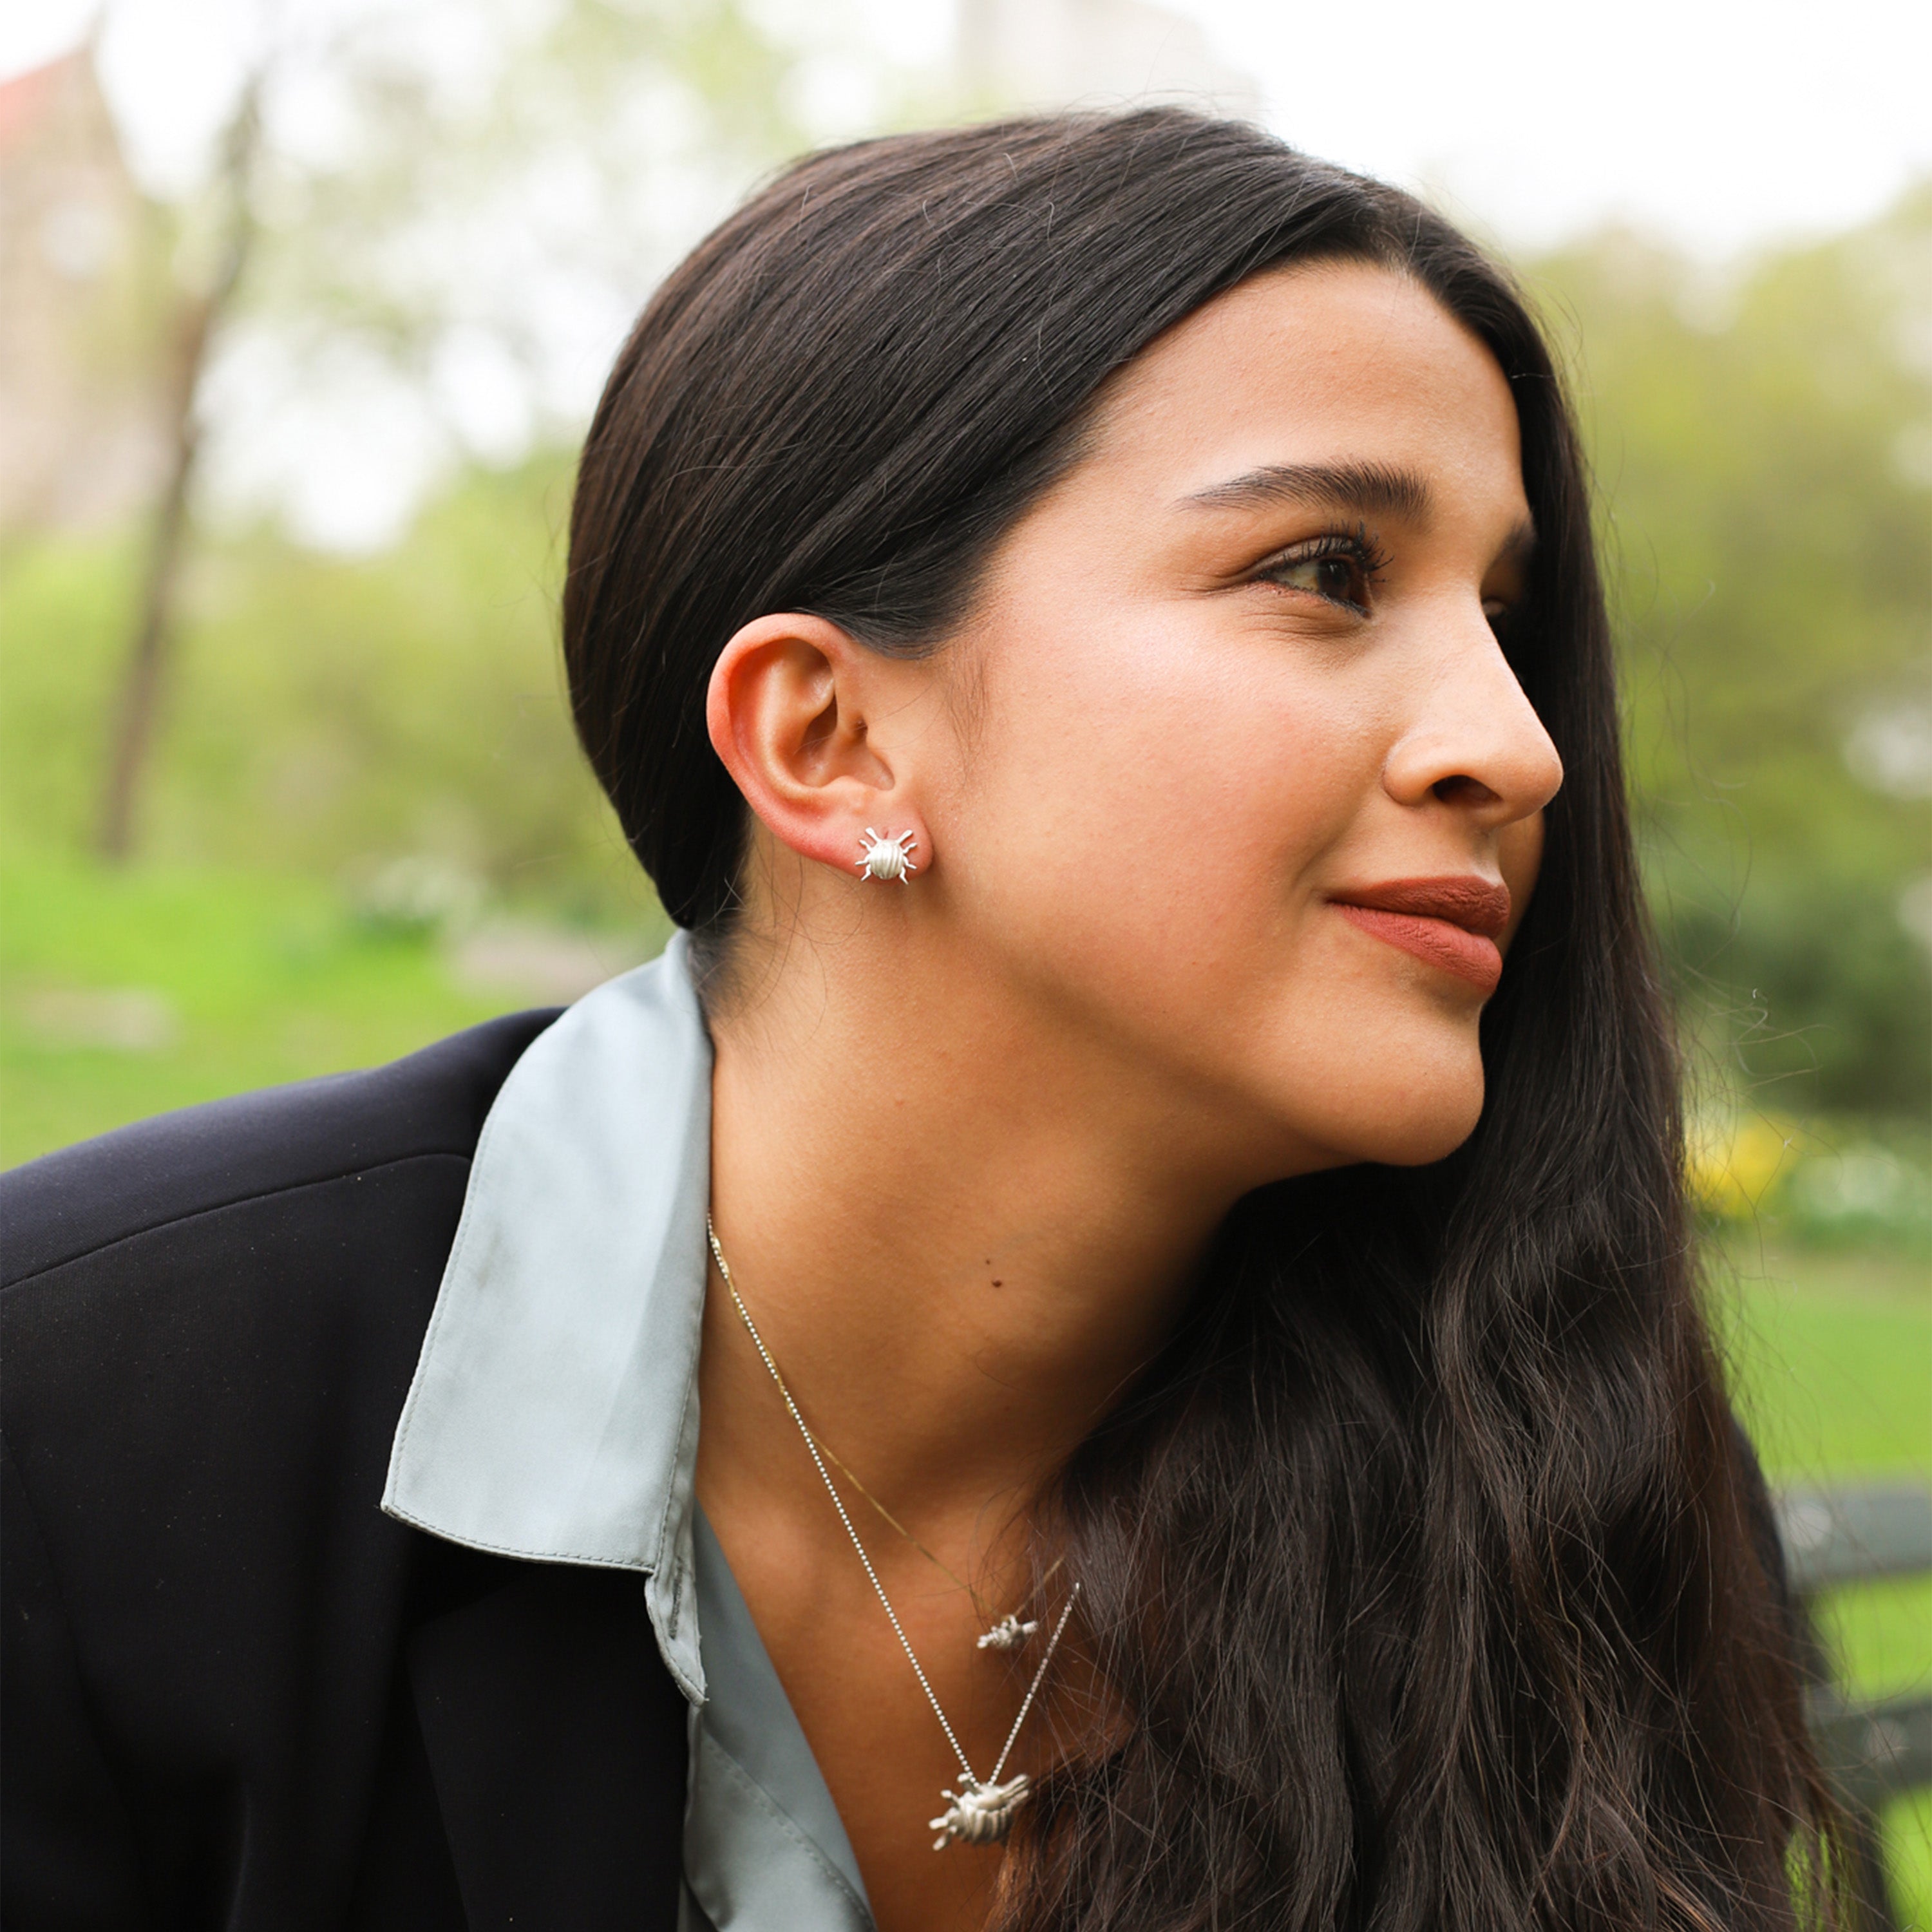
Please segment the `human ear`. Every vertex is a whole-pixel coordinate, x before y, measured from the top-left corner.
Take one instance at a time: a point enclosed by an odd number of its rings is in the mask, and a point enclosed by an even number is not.
[[[925,854],[925,826],[908,800],[892,754],[868,722],[887,712],[884,689],[894,667],[826,620],[796,613],[764,616],[738,631],[728,644],[713,669],[707,694],[706,718],[710,740],[757,818],[787,848],[854,875],[864,832],[869,825],[888,836],[910,830]]]

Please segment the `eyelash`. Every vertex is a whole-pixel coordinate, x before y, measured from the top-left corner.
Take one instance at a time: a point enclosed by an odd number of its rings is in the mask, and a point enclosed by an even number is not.
[[[1335,531],[1294,545],[1274,556],[1256,572],[1256,580],[1271,581],[1288,570],[1334,558],[1346,560],[1354,563],[1359,574],[1359,587],[1364,593],[1378,582],[1391,560],[1364,524],[1351,532]],[[1300,586],[1283,585],[1280,587],[1316,596],[1360,615],[1368,614],[1365,594],[1361,601]]]

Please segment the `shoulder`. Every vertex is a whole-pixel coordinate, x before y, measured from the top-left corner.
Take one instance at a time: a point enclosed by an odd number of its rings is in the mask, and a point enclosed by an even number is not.
[[[468,1162],[496,1092],[522,1052],[556,1016],[548,1011],[512,1015],[468,1030],[390,1065],[237,1096],[142,1122],[0,1174],[0,1285],[10,1288],[124,1243],[244,1204],[298,1194],[337,1180],[422,1160]]]
[[[460,1216],[475,1147],[494,1095],[519,1057],[554,1016],[536,1012],[492,1022],[388,1066],[226,1100],[140,1124],[0,1175],[0,1316],[8,1362],[0,1429],[50,1537],[77,1561],[168,1542],[189,1568],[248,1524],[250,1537],[353,1492],[374,1514],[388,1447]]]

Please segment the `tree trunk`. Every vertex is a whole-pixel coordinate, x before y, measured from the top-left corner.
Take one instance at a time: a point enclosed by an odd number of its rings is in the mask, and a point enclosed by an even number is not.
[[[226,134],[218,185],[226,207],[219,252],[207,290],[188,300],[179,316],[170,399],[172,437],[172,463],[157,511],[142,587],[136,623],[116,705],[98,839],[100,854],[113,862],[124,862],[133,852],[142,780],[149,760],[172,638],[176,600],[188,532],[190,501],[200,440],[196,401],[217,325],[236,286],[253,235],[250,188],[259,140],[261,73],[251,76]]]

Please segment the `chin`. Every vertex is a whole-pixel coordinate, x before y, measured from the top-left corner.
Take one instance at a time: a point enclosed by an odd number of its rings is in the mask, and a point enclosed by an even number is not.
[[[1369,1163],[1400,1167],[1424,1166],[1448,1157],[1469,1138],[1480,1119],[1485,1094],[1480,1060],[1471,1069],[1436,1069],[1425,1065],[1393,1082],[1387,1064],[1337,1077],[1332,1090],[1348,1096],[1347,1107],[1315,1127],[1313,1136],[1335,1149],[1334,1165]]]
[[[1474,1131],[1480,1113],[1480,1092],[1473,1106],[1433,1114],[1402,1124],[1399,1129],[1388,1134],[1376,1151],[1366,1157],[1383,1165],[1406,1167],[1426,1166],[1444,1159],[1462,1145]]]

